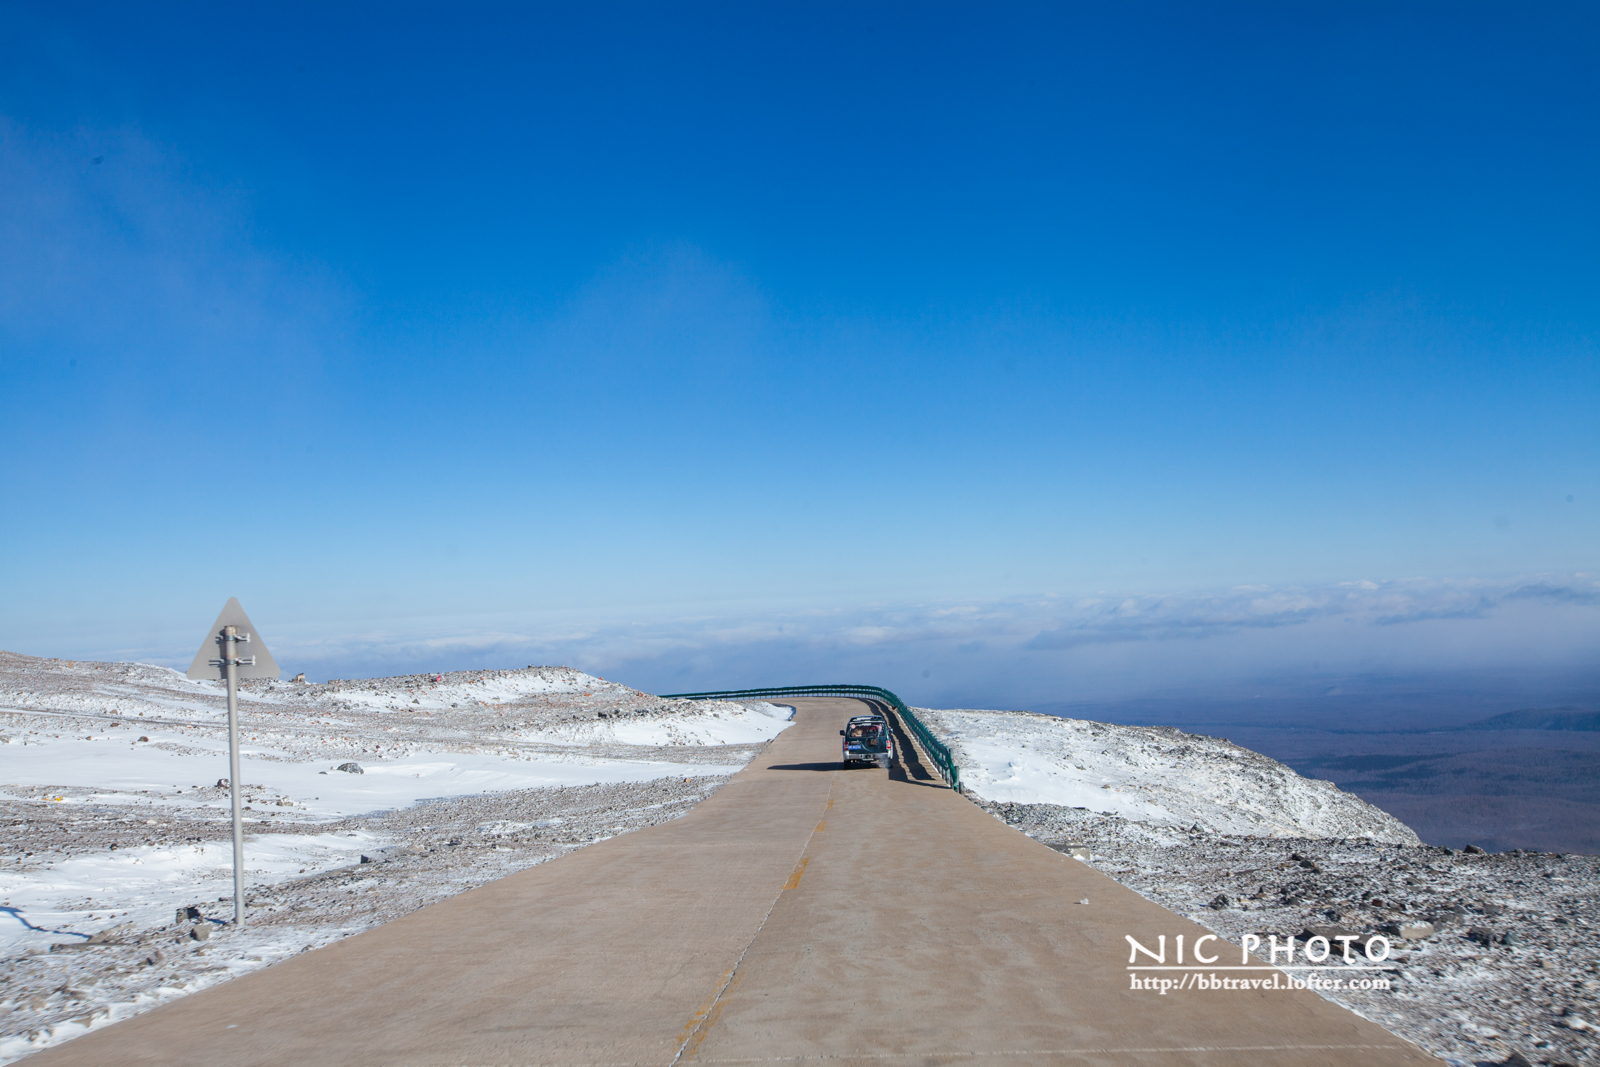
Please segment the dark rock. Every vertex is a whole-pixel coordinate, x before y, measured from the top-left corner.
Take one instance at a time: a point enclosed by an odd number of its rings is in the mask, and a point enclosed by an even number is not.
[[[1482,855],[1486,854],[1485,850],[1478,846],[1469,844],[1462,850],[1465,854]]]
[[[334,768],[338,771],[355,774],[365,774],[359,764],[352,762],[346,762]]]
[[[131,923],[124,923],[95,933],[88,938],[86,943],[93,944],[115,944],[120,935],[131,932],[135,925]]]
[[[1346,927],[1330,925],[1309,925],[1298,935],[1301,940],[1308,941],[1314,937],[1323,937],[1328,940],[1333,951],[1342,954],[1342,943],[1337,939],[1349,936],[1352,949],[1357,949],[1363,940],[1361,932]]]
[[[219,778],[216,784],[216,788],[223,789],[230,788],[230,780],[226,778]]]
[[[368,864],[376,862],[373,857],[364,854],[360,856],[360,864]]]
[[[1502,1067],[1535,1067],[1530,1060],[1529,1060],[1519,1052],[1513,1051],[1501,1062]]]
[[[1226,895],[1220,894],[1207,905],[1210,909],[1219,910],[1226,908],[1229,903],[1229,899]]]
[[[139,742],[148,742],[150,737],[141,735],[138,739]]]
[[[1486,946],[1493,944],[1495,937],[1493,931],[1483,927],[1473,927],[1468,930],[1466,937],[1470,940],[1476,943]]]
[[[193,906],[176,909],[175,922],[180,924],[186,922],[199,920],[203,917],[200,908]]]

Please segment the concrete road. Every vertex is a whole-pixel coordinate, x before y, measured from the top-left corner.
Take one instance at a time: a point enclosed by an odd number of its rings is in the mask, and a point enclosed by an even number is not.
[[[1388,1065],[1437,1063],[1408,1043],[1305,990],[1134,990],[1132,974],[1180,979],[1190,971],[1128,972],[1128,934],[1153,947],[1160,935],[1192,945],[1205,931],[994,820],[909,760],[893,769],[838,770],[839,727],[863,706],[855,700],[797,700],[797,721],[725,787],[680,820],[594,845],[361,934],[29,1057],[28,1067],[131,1065],[194,1067],[349,1065],[396,1067],[805,1063],[916,1064]],[[1224,947],[1217,965],[1239,964],[1238,950]]]

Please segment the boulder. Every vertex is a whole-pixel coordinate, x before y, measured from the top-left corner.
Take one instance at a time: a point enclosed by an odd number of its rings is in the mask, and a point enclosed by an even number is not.
[[[87,943],[94,944],[115,943],[121,935],[132,932],[135,928],[135,924],[131,922],[126,922],[98,932],[90,936]]]
[[[357,774],[365,774],[360,765],[354,762],[347,762],[337,766],[335,770],[348,773]]]
[[[1345,927],[1329,925],[1309,925],[1298,936],[1303,941],[1308,942],[1315,937],[1322,937],[1328,939],[1330,958],[1343,958],[1345,954],[1345,943],[1340,938],[1349,937],[1348,945],[1351,957],[1365,954],[1365,945],[1370,935],[1365,935],[1358,931]]]

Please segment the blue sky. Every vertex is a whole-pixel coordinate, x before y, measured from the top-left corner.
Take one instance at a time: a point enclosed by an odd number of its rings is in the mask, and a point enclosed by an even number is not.
[[[834,668],[936,694],[957,647],[977,653],[960,686],[1028,699],[1095,674],[1108,691],[1148,676],[1391,657],[1431,670],[1462,653],[1594,666],[1600,538],[1598,11],[1589,5],[1006,5],[120,6],[0,2],[0,647],[34,654],[184,661],[223,599],[237,594],[268,635],[324,676],[489,664],[497,656],[562,659],[663,688],[688,660],[706,685],[808,680]],[[1327,653],[1258,643],[1268,626],[1225,624],[1245,588],[1332,603],[1359,582],[1409,597],[1403,642],[1382,606],[1355,606]],[[1122,628],[1124,605],[1163,604],[1204,631],[1205,671],[1160,641],[1048,639],[1075,626]],[[976,619],[956,637],[926,621]],[[1150,644],[1137,671],[1119,657]]]

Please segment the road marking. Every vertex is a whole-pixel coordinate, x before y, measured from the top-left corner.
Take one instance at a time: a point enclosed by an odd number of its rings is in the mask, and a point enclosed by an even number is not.
[[[739,968],[750,948],[758,938],[785,891],[797,887],[810,859],[804,855],[817,831],[813,831],[801,849],[802,857],[784,885],[774,897],[768,911],[730,969],[726,972],[711,996],[692,1017],[680,1033],[678,1050],[668,1067],[673,1067],[687,1058],[691,1058],[719,1018],[726,997],[742,980]],[[828,808],[832,806],[832,790],[837,771],[829,778]]]
[[[797,888],[800,882],[804,872],[809,862],[809,856],[801,859],[799,863],[796,867],[783,887],[784,891]]]
[[[814,832],[824,832],[826,828],[826,821],[824,820],[823,822],[819,822],[814,831]]]
[[[692,1058],[715,1025],[728,1001],[728,998],[741,982],[743,976],[739,974],[722,991],[704,1024],[692,1035],[692,1039],[681,1054],[686,1058]]]
[[[681,1050],[692,1036],[696,1027],[705,1019],[717,1002],[718,997],[727,985],[733,973],[733,968],[729,968],[719,980],[717,986],[704,1002],[698,1007],[680,1032],[678,1042]]]

